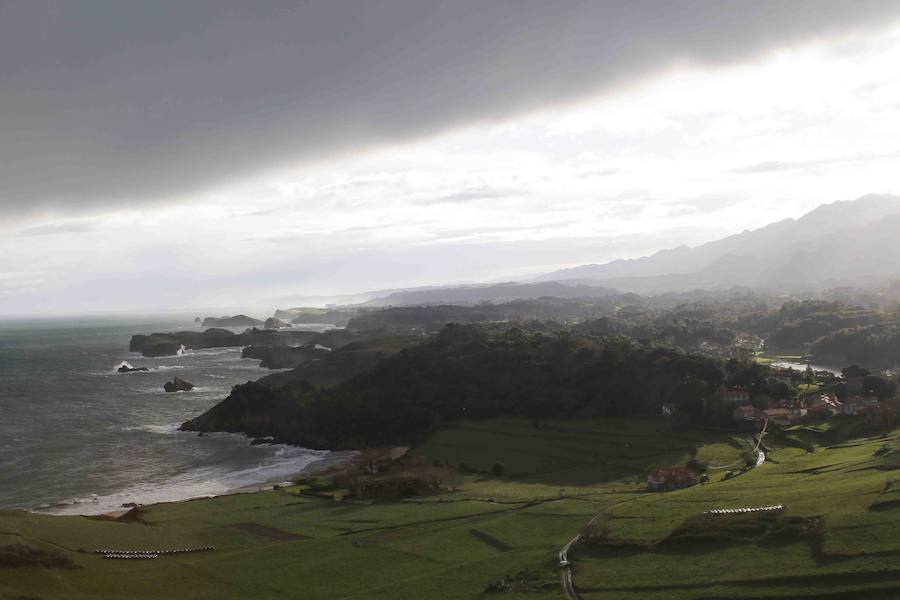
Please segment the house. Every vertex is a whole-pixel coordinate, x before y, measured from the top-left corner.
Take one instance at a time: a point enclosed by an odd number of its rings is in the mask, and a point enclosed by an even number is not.
[[[726,402],[732,402],[737,406],[743,406],[750,403],[750,395],[749,391],[737,388],[728,388],[723,395]]]
[[[785,408],[791,408],[793,405],[793,401],[787,398],[780,398],[772,401],[770,407]]]
[[[775,424],[784,426],[789,425],[799,420],[799,416],[791,414],[791,408],[770,408],[766,409],[761,412],[761,417]]]
[[[736,406],[732,414],[734,421],[752,421],[757,419],[757,410],[753,405]]]
[[[695,471],[684,467],[678,467],[669,469],[658,469],[648,475],[647,482],[649,491],[669,491],[684,488],[694,485],[699,482],[699,477]]]
[[[879,402],[875,397],[869,396],[852,396],[845,401],[842,406],[841,414],[852,416],[860,415],[868,410],[879,407]]]
[[[809,394],[814,397],[805,399],[805,401],[809,415],[820,417],[828,417],[833,416],[842,412],[842,404],[834,394]]]

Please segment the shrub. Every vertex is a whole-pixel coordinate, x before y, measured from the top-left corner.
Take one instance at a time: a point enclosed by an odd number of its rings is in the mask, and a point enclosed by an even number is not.
[[[585,543],[592,545],[605,543],[609,540],[611,531],[608,524],[604,521],[596,520],[584,526],[581,530],[580,534]]]
[[[0,547],[0,568],[39,567],[62,569],[72,569],[77,567],[70,557],[56,551],[46,550],[20,543]]]
[[[497,461],[492,464],[491,471],[492,475],[498,477],[503,476],[506,472],[506,465],[499,461]]]

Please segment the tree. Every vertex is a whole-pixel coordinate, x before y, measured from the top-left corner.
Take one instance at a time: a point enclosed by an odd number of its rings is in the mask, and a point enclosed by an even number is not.
[[[857,377],[864,377],[870,374],[870,371],[858,365],[852,365],[842,369],[842,374],[844,378]]]

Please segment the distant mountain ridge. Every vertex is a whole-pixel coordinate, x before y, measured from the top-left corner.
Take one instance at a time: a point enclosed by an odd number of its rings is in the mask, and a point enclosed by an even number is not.
[[[752,231],[748,231],[695,247],[681,246],[636,259],[622,259],[603,264],[586,265],[557,271],[535,278],[537,282],[577,280],[626,292],[643,293],[659,293],[697,289],[726,289],[739,286],[785,291],[801,291],[848,285],[863,285],[900,274],[900,196],[870,195],[858,199],[822,205],[798,219],[786,219]]]
[[[550,282],[482,284],[396,291],[385,296],[376,298],[363,304],[367,306],[391,306],[441,304],[476,304],[484,302],[502,303],[522,299],[533,299],[543,297],[550,297],[570,299],[575,298],[595,298],[615,294],[616,290],[594,285],[585,285],[580,282]]]

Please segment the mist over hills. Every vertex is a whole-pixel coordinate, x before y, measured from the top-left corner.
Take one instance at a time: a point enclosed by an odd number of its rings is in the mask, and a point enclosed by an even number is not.
[[[541,282],[577,280],[626,292],[643,293],[659,293],[700,289],[727,289],[737,286],[789,292],[810,291],[847,285],[864,286],[879,283],[900,274],[900,196],[870,195],[854,200],[822,205],[798,219],[786,219],[752,231],[748,231],[695,247],[680,246],[637,259],[623,259],[604,264],[591,264],[557,271],[535,278]]]
[[[695,247],[680,246],[635,259],[619,259],[603,264],[589,264],[551,272],[528,281],[387,290],[360,295],[358,302],[365,306],[375,307],[438,304],[471,304],[551,297],[569,299],[602,297],[617,293],[654,294],[741,289],[754,289],[771,293],[805,293],[850,286],[862,288],[881,287],[900,277],[900,196],[868,195],[857,199],[821,205],[798,219],[786,219]]]
[[[483,302],[508,302],[513,300],[551,297],[567,299],[576,298],[596,298],[615,294],[616,290],[594,285],[586,285],[579,282],[565,282],[549,281],[545,282],[517,283],[513,282],[495,284],[469,285],[454,287],[433,288],[395,291],[385,296],[376,298],[365,303],[368,306],[420,305],[440,303],[463,304],[471,304]]]

